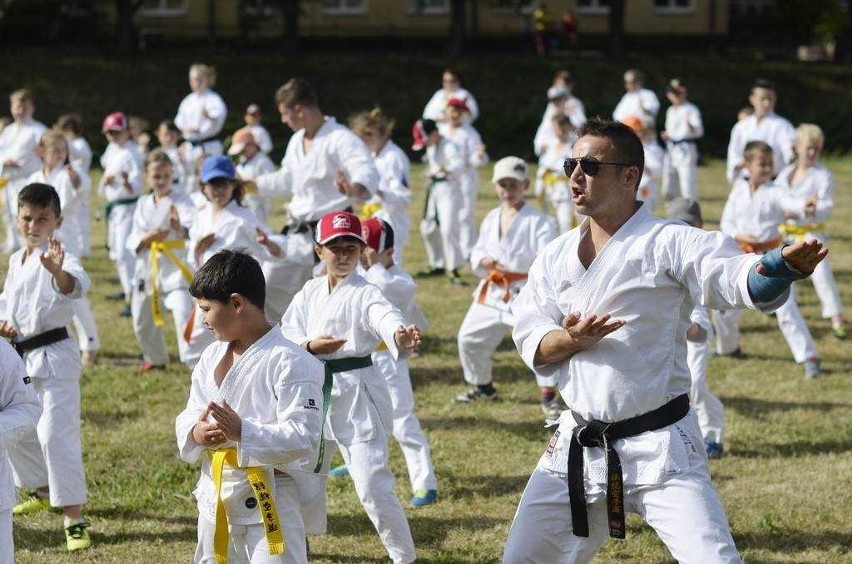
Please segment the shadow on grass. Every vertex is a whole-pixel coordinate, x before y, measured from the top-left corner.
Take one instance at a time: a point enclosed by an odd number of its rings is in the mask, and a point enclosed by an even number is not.
[[[766,458],[772,459],[831,454],[842,454],[852,452],[852,437],[842,440],[806,441],[795,441],[781,444],[771,443],[751,443],[746,446],[752,448],[734,448],[729,452],[732,456],[755,459]]]
[[[449,482],[448,494],[453,501],[485,497],[498,497],[508,495],[515,495],[520,496],[530,477],[529,473],[511,476],[503,475],[479,476],[471,476],[467,475],[454,477],[447,481],[446,471],[442,474],[442,479]],[[510,514],[507,519],[511,518]]]
[[[448,362],[428,367],[410,367],[410,377],[415,385],[426,385],[434,383],[459,384],[465,387],[471,386],[463,381],[462,368],[456,358]],[[535,375],[523,365],[508,365],[498,361],[493,367],[492,373],[495,386],[499,389],[501,384],[520,382],[529,382],[535,386]]]
[[[184,525],[178,530],[165,531],[159,528],[149,531],[129,531],[107,532],[99,531],[96,526],[89,529],[93,545],[120,545],[138,541],[165,544],[172,542],[195,542],[197,538],[197,522],[193,519],[186,523],[178,519],[178,524]],[[16,522],[14,528],[16,549],[36,551],[60,547],[64,549],[65,545],[65,538],[64,531],[58,527],[53,527],[49,529],[31,528]],[[167,520],[162,520],[157,516],[150,517],[158,522],[170,522]],[[94,511],[89,511],[86,515],[95,515]],[[138,517],[133,520],[138,522]]]
[[[82,419],[86,425],[92,425],[102,429],[107,428],[113,428],[119,425],[124,421],[141,419],[144,415],[142,411],[138,409],[126,409],[106,411],[98,410],[87,408],[83,413]]]
[[[817,548],[826,552],[833,549],[838,549],[842,553],[848,553],[852,544],[852,531],[824,531],[817,533],[807,533],[797,530],[782,530],[775,531],[733,534],[737,546],[740,550],[747,549],[760,549],[773,551],[779,554],[808,551]]]
[[[720,398],[726,408],[735,410],[741,415],[755,419],[764,420],[768,418],[771,412],[784,412],[796,410],[806,410],[820,413],[837,408],[852,408],[852,404],[837,402],[829,402],[825,401],[817,402],[790,402],[765,400],[748,397],[734,396],[721,396]]]
[[[439,430],[462,429],[467,433],[480,432],[484,435],[495,435],[502,432],[507,432],[520,438],[532,441],[546,441],[556,428],[546,429],[542,420],[534,420],[511,422],[502,421],[496,418],[472,414],[463,416],[447,417],[428,417],[420,419],[422,427],[430,431]]]

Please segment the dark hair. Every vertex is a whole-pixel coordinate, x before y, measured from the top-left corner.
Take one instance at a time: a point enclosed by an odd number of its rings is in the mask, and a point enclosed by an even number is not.
[[[181,134],[181,131],[171,119],[165,119],[160,121],[158,125],[158,129],[164,126],[169,132]]]
[[[762,141],[755,140],[747,143],[744,149],[743,157],[745,161],[750,162],[759,154],[767,154],[771,156],[773,155],[772,147],[768,144]]]
[[[243,206],[243,202],[245,195],[245,187],[248,182],[238,178],[234,179],[222,178],[214,178],[207,182],[201,182],[202,194],[204,185],[207,184],[213,185],[214,183],[227,182],[233,186],[233,189],[231,201],[235,201],[238,205]]]
[[[455,68],[448,67],[444,69],[443,74],[449,74],[453,76],[460,85],[463,83],[463,77],[461,73]]]
[[[264,276],[259,263],[242,249],[219,251],[208,260],[197,270],[189,287],[189,292],[194,298],[210,300],[227,303],[234,292],[242,296],[260,309],[264,308],[266,293]]]
[[[625,74],[629,73],[633,77],[634,81],[638,82],[644,85],[645,79],[644,73],[638,69],[632,68],[625,71]]]
[[[585,123],[578,132],[579,137],[589,136],[602,137],[608,139],[614,147],[617,161],[637,166],[640,172],[636,184],[637,189],[644,170],[644,151],[642,143],[637,134],[628,126],[620,122],[607,120],[598,115]]]
[[[18,206],[27,205],[36,206],[42,208],[48,208],[52,209],[57,217],[61,217],[61,201],[54,187],[50,185],[41,183],[32,183],[25,186],[18,195]]]
[[[310,107],[314,107],[318,106],[318,97],[312,85],[304,79],[300,78],[293,78],[278,89],[275,94],[275,99],[277,103],[284,103],[287,108],[292,108],[296,105],[300,105]]]
[[[82,119],[80,115],[76,113],[70,113],[68,114],[64,114],[59,117],[55,126],[61,131],[70,131],[77,136],[82,136],[84,131]]]
[[[770,90],[774,92],[776,91],[775,83],[769,80],[759,78],[754,81],[751,91],[752,90],[759,88]]]

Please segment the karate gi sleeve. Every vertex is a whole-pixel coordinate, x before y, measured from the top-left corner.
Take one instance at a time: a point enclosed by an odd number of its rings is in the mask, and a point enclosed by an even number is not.
[[[62,268],[66,272],[72,276],[75,280],[75,286],[71,293],[65,295],[66,298],[73,299],[78,299],[86,295],[91,285],[90,279],[77,258],[73,255],[66,253]],[[55,279],[51,277],[51,283],[53,288],[56,292],[60,292],[55,283]]]
[[[238,464],[242,467],[249,466],[273,466],[280,467],[290,462],[308,457],[318,447],[323,424],[322,415],[323,405],[322,382],[325,375],[321,363],[312,358],[291,357],[289,361],[276,368],[281,373],[275,387],[277,422],[270,424],[262,424],[249,417],[242,419],[241,438],[237,445]]]
[[[186,407],[176,418],[175,427],[180,458],[186,462],[195,463],[207,448],[195,442],[192,436],[192,430],[207,407],[208,403],[202,382],[204,374],[211,369],[207,358],[207,354],[203,354],[200,360],[193,370],[189,397]]]
[[[0,344],[0,456],[5,456],[3,453],[34,428],[42,412],[42,405],[27,376],[23,362],[18,355],[6,341],[2,340]]]
[[[545,251],[538,256],[531,266],[527,282],[513,302],[511,307],[515,320],[512,336],[518,350],[527,366],[543,376],[551,375],[559,370],[560,364],[541,366],[535,366],[535,354],[544,336],[551,331],[562,329],[561,323],[565,314],[561,311],[556,301],[556,295],[547,270],[549,262],[553,260],[552,254]]]
[[[366,314],[362,322],[367,330],[371,331],[382,339],[395,359],[400,358],[401,354],[395,340],[395,332],[401,326],[406,327],[407,323],[401,312],[388,301],[377,287],[373,286],[368,291],[363,302],[365,307]]]
[[[575,97],[571,97],[568,102],[567,111],[569,118],[574,126],[574,127],[578,129],[587,122],[587,117],[585,113],[585,109],[582,101]]]
[[[726,177],[730,185],[733,184],[739,175],[740,171],[739,165],[743,160],[743,151],[745,143],[742,138],[742,128],[738,126],[743,122],[739,122],[732,128],[727,152],[726,171]]]
[[[198,138],[201,139],[217,135],[221,130],[227,116],[227,108],[221,97],[213,91],[207,93],[202,99],[203,109],[207,115],[202,121],[199,127],[197,134]]]
[[[693,106],[692,111],[690,111],[688,118],[688,123],[692,128],[692,132],[688,134],[688,138],[697,139],[704,136],[704,130],[702,118],[700,111],[697,107]]]
[[[478,103],[473,95],[468,90],[466,93],[466,102],[470,115],[470,119],[471,123],[477,120],[480,114]]]
[[[144,232],[146,229],[146,224],[142,206],[137,203],[133,213],[131,230],[126,241],[126,248],[135,255],[137,254],[137,249],[141,243]]]
[[[399,154],[392,160],[390,169],[386,172],[382,178],[382,191],[381,196],[388,204],[402,206],[410,204],[412,195],[408,182],[410,175],[410,164],[404,154]]]
[[[304,290],[300,290],[294,297],[284,314],[281,321],[281,329],[283,336],[300,346],[310,338],[307,334],[307,306],[305,298]]]
[[[539,125],[535,134],[533,143],[535,155],[539,157],[546,151],[547,145],[551,140],[553,136],[551,126],[548,121],[547,112]]]
[[[478,168],[483,166],[489,162],[489,158],[487,152],[478,153],[483,143],[480,134],[474,130],[471,130],[468,140],[468,165],[472,167]]]
[[[374,194],[378,191],[379,176],[375,161],[363,141],[350,131],[341,129],[341,134],[337,136],[334,148],[338,161],[341,165],[349,182],[359,184],[365,187],[370,194]]]
[[[254,180],[257,186],[259,194],[266,198],[271,198],[281,196],[288,197],[292,196],[292,176],[287,165],[286,157],[279,170],[258,176]]]
[[[735,185],[728,197],[724,206],[720,221],[720,231],[731,237],[736,237],[737,233],[736,224],[736,200],[738,193],[738,186]]]
[[[815,213],[813,217],[815,222],[823,222],[829,219],[834,206],[834,198],[835,184],[833,174],[827,169],[822,169],[818,178],[818,190],[817,194],[818,198]]]
[[[485,241],[486,234],[493,228],[492,224],[494,219],[490,212],[484,219],[481,225],[478,236],[470,255],[470,262],[473,273],[480,278],[484,279],[488,276],[489,270],[480,266],[483,259],[490,256],[487,251],[487,247]],[[499,221],[499,213],[496,220]]]
[[[438,90],[433,95],[428,102],[424,109],[422,117],[425,119],[431,119],[437,122],[443,121],[444,106],[443,99],[443,90]]]
[[[131,193],[126,195],[125,197],[139,196],[142,190],[142,173],[133,155],[127,154],[121,170],[128,173],[128,182],[131,187]]]
[[[190,125],[187,120],[188,120],[187,113],[187,106],[189,103],[190,98],[188,96],[183,99],[179,105],[177,113],[174,119],[175,126],[182,131],[191,126]]]
[[[706,331],[712,331],[712,325],[709,312],[706,308],[699,306],[694,308],[690,316],[690,322],[698,325]]]
[[[416,290],[416,283],[408,276],[395,273],[385,268],[383,264],[378,263],[371,266],[367,272],[365,278],[380,289],[382,293],[392,305],[401,311],[407,311],[410,305],[413,301]]]

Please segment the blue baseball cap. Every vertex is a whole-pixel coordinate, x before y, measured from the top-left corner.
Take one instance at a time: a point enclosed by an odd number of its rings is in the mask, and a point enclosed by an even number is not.
[[[223,178],[231,180],[236,180],[236,171],[233,162],[227,156],[219,155],[217,156],[209,156],[203,162],[201,168],[201,183],[207,183],[215,179]]]

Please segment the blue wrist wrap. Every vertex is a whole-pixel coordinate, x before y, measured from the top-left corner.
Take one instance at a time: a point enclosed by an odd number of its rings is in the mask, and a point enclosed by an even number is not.
[[[752,268],[749,272],[747,282],[749,294],[755,303],[769,303],[780,297],[792,283],[807,276],[792,268],[783,258],[781,254],[782,247],[773,250],[762,256],[760,263],[765,267],[766,273],[762,275],[757,273],[756,269]]]

